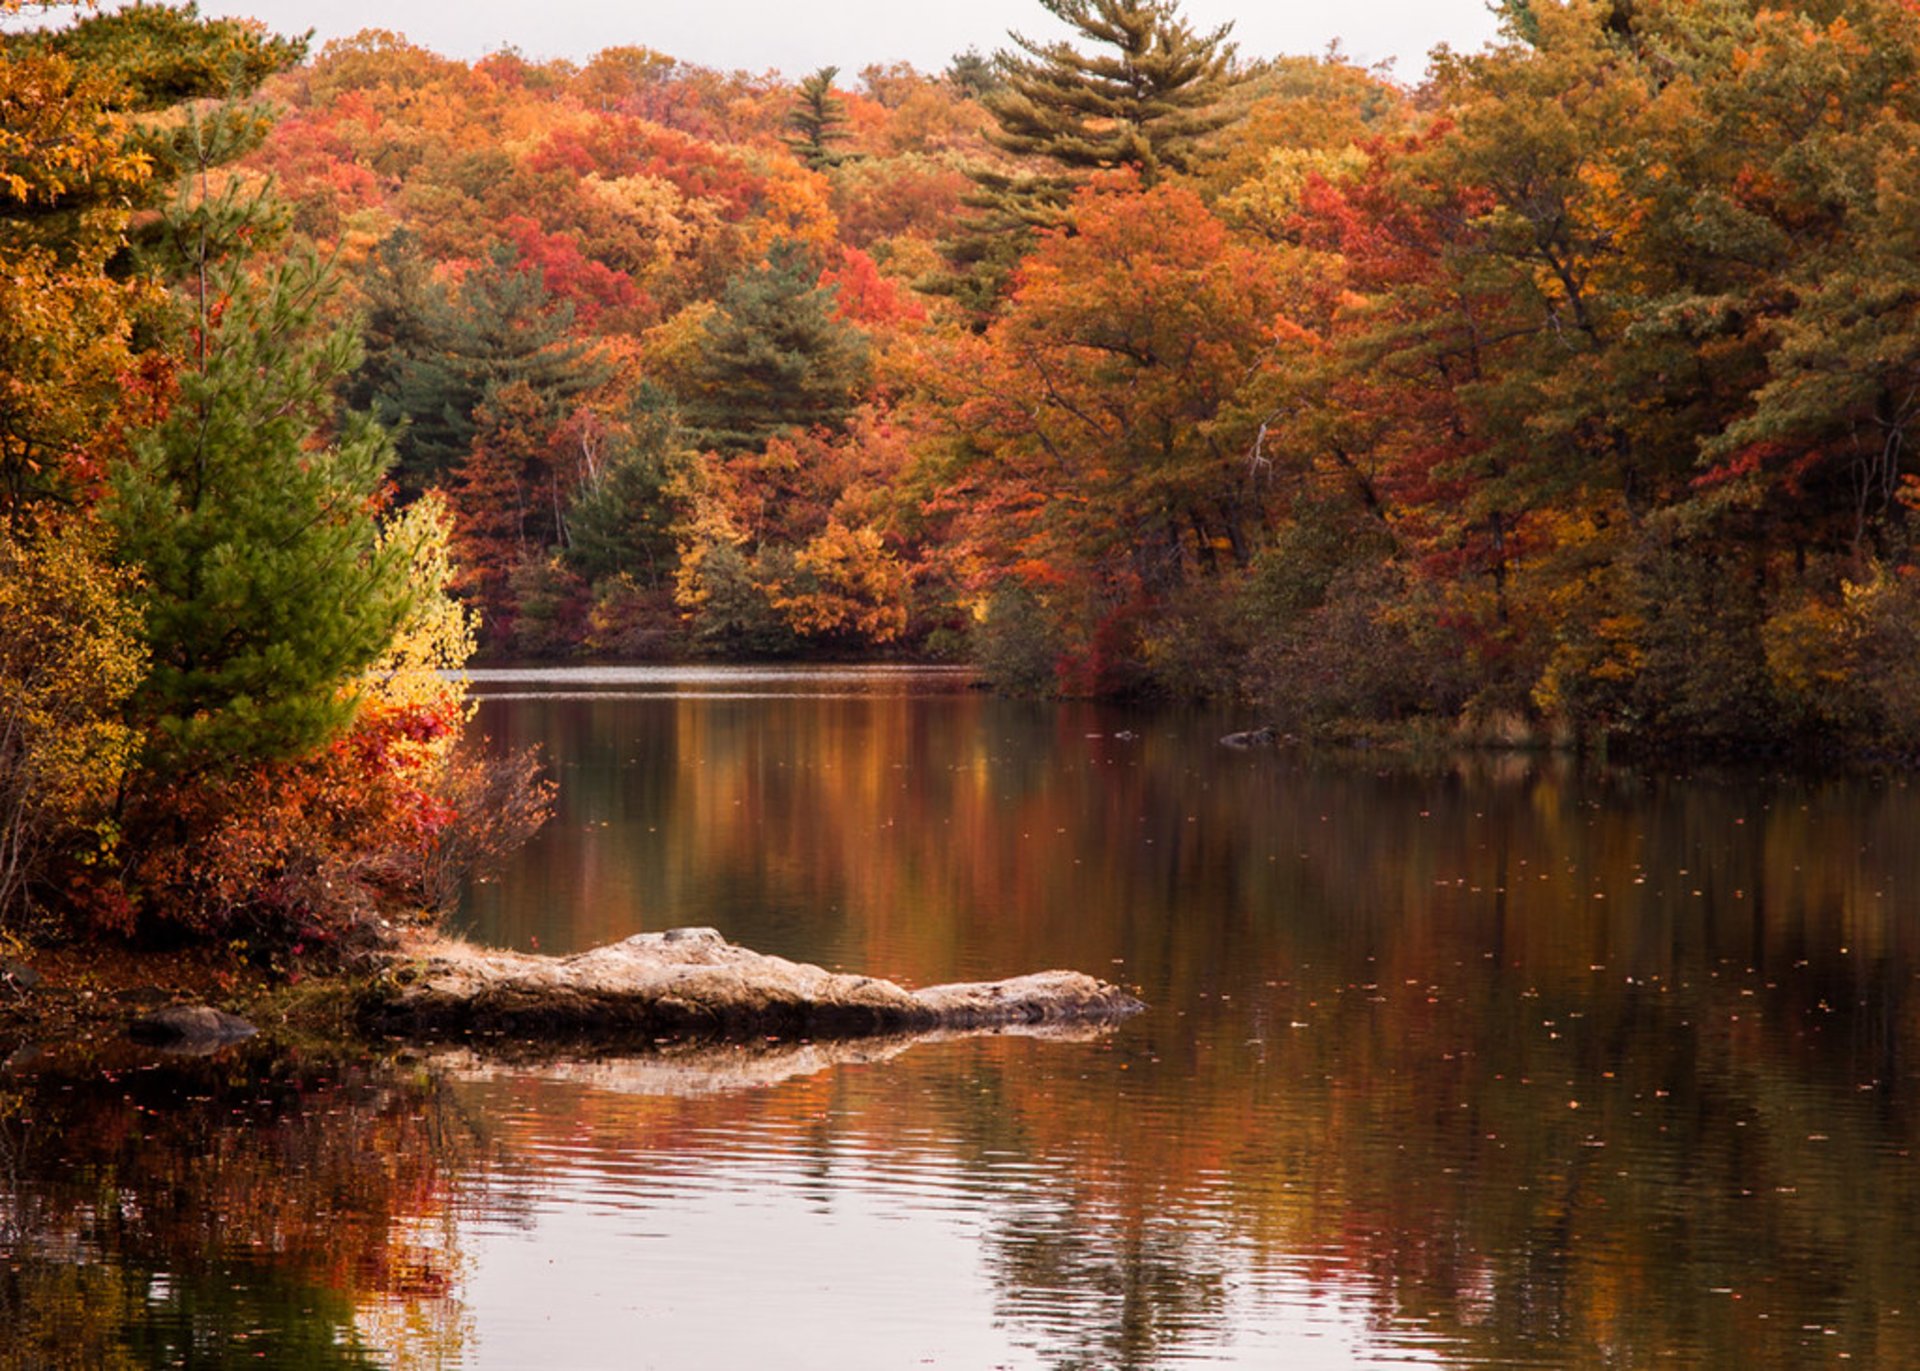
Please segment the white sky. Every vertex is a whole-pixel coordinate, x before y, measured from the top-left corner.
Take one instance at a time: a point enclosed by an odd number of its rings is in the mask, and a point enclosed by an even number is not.
[[[369,27],[389,28],[438,53],[468,59],[509,44],[532,58],[582,59],[607,46],[640,44],[696,64],[757,72],[773,68],[795,77],[831,63],[850,76],[869,63],[905,60],[928,72],[942,70],[953,55],[971,46],[986,52],[1005,45],[1010,27],[1040,38],[1056,36],[1058,24],[1033,0],[732,0],[464,0],[202,0],[202,13],[253,15],[283,34],[315,30],[316,44]],[[1440,42],[1471,50],[1493,37],[1496,25],[1483,0],[1347,0],[1342,4],[1303,4],[1278,0],[1185,0],[1181,12],[1198,29],[1231,21],[1243,56],[1320,53],[1337,37],[1348,57],[1367,64],[1391,58],[1400,81],[1416,82],[1424,72],[1427,52]]]

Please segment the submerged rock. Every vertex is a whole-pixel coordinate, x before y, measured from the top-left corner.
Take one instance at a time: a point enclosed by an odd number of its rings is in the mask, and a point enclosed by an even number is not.
[[[1229,734],[1221,738],[1220,742],[1225,746],[1236,749],[1275,746],[1280,739],[1276,728],[1268,726],[1257,729]]]
[[[258,1030],[245,1019],[204,1005],[174,1005],[137,1018],[128,1026],[128,1036],[141,1043],[187,1053],[206,1052],[254,1036]]]
[[[915,991],[872,977],[838,973],[737,947],[710,928],[645,933],[571,957],[551,957],[485,949],[447,939],[426,939],[402,948],[385,975],[383,993],[367,1005],[373,1025],[390,1032],[435,1037],[489,1035],[622,1038],[735,1039],[756,1036],[827,1038],[1118,1020],[1145,1007],[1121,988],[1079,973],[1051,971],[994,982],[937,986]]]

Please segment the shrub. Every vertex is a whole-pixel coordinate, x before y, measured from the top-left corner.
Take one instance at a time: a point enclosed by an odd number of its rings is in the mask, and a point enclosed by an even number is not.
[[[643,587],[624,571],[596,584],[587,623],[586,650],[596,656],[635,660],[667,659],[679,655],[683,642],[682,626],[669,589]]]
[[[990,596],[984,618],[975,625],[973,635],[973,657],[987,680],[996,690],[1015,695],[1036,696],[1052,694],[1056,689],[1055,664],[1062,651],[1062,636],[1036,593],[1024,585],[1008,581]]]

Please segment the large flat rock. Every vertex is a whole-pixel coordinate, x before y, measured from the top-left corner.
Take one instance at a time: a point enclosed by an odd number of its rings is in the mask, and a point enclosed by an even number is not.
[[[1113,1021],[1141,1011],[1143,1004],[1118,986],[1076,972],[1048,971],[1001,981],[936,986],[910,991],[890,981],[829,971],[731,945],[713,929],[679,929],[642,934],[574,956],[551,957],[480,948],[447,938],[423,938],[398,948],[382,980],[385,993],[368,1006],[373,1024],[389,1032],[428,1037],[526,1037],[628,1039],[848,1038],[872,1035]]]

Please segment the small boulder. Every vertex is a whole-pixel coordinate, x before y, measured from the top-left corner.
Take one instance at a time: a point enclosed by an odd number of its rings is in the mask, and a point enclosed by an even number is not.
[[[128,1035],[136,1042],[183,1052],[206,1052],[254,1036],[258,1030],[247,1020],[204,1005],[174,1005],[143,1016],[129,1024]]]
[[[1225,746],[1237,749],[1246,749],[1258,746],[1274,746],[1278,740],[1278,734],[1275,728],[1269,726],[1253,730],[1238,732],[1224,736],[1220,741]]]

